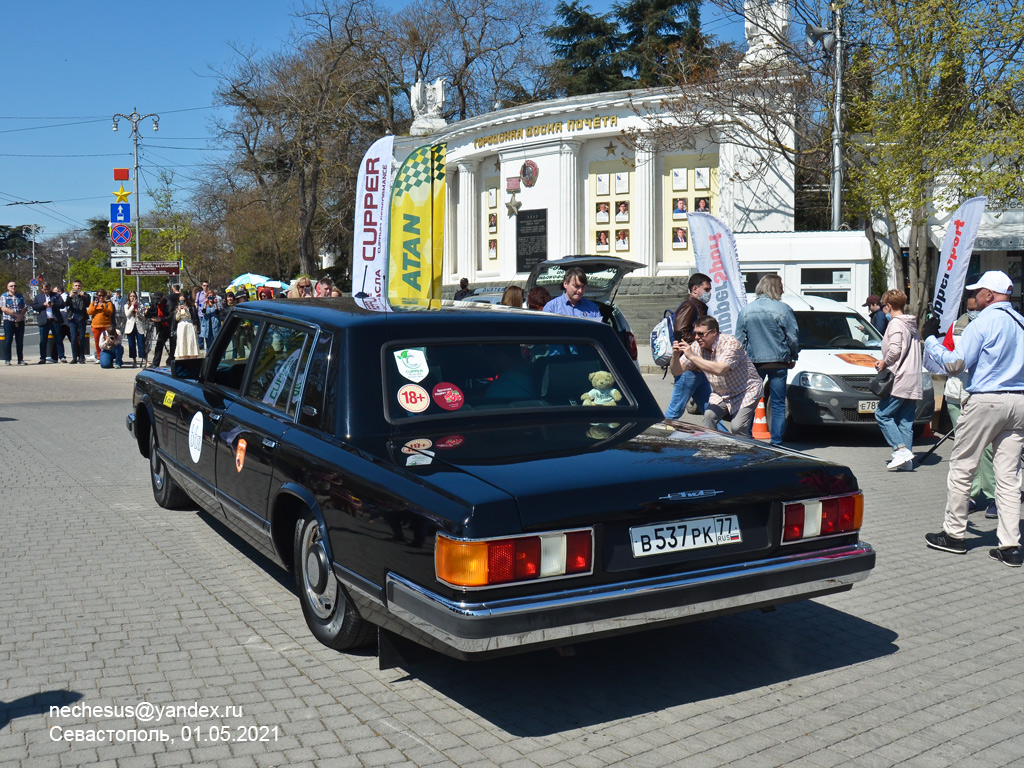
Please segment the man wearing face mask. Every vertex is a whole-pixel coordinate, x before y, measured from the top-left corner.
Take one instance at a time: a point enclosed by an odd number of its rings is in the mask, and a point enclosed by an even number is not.
[[[711,281],[709,276],[695,271],[690,277],[688,283],[688,296],[676,310],[674,329],[675,341],[681,341],[690,346],[695,339],[693,326],[707,315],[707,305],[711,298]],[[691,397],[695,399],[699,413],[704,413],[712,390],[703,370],[685,370],[675,377],[673,392],[666,414],[667,419],[678,419],[684,410]]]

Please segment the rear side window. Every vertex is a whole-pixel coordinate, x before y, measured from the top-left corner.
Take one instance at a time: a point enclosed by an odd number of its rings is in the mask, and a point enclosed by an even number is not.
[[[290,416],[294,416],[301,394],[302,383],[311,346],[311,333],[305,330],[269,323],[257,349],[246,395]]]
[[[213,381],[217,384],[237,392],[241,390],[246,366],[251,356],[261,323],[258,319],[237,315],[231,319],[231,325],[222,331],[217,340],[222,342],[220,347],[214,354],[218,356],[211,368]]]
[[[334,415],[335,387],[330,375],[331,355],[333,335],[321,331],[313,349],[304,388],[302,405],[299,411],[299,423],[314,429],[333,434],[334,430]]]
[[[389,416],[393,421],[419,417],[448,417],[514,409],[548,410],[581,408],[591,404],[616,408],[635,406],[634,402],[600,348],[589,342],[545,342],[541,343],[501,342],[390,345],[385,352],[386,399]]]

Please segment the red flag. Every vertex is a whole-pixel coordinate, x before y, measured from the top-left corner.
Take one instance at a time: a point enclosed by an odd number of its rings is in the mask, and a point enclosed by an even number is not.
[[[114,173],[113,180],[118,181],[125,181],[130,180],[129,172],[129,168],[115,168]]]
[[[953,331],[954,325],[950,325],[946,333],[942,342],[942,345],[950,351],[954,351],[955,347],[953,337]]]

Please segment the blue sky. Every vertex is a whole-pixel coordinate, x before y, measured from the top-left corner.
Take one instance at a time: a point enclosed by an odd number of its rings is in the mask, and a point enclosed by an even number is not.
[[[4,2],[5,42],[2,54],[6,72],[0,92],[0,225],[38,224],[43,228],[40,239],[85,226],[87,219],[107,215],[119,183],[113,182],[113,168],[133,166],[130,123],[122,118],[118,133],[110,129],[114,113],[159,113],[159,131],[154,133],[149,118],[140,124],[140,190],[144,215],[153,205],[145,190],[157,186],[160,167],[175,171],[176,185],[185,188],[208,172],[203,166],[217,156],[209,149],[215,76],[210,68],[223,69],[235,58],[231,47],[278,51],[290,37],[295,4],[286,0],[178,0],[174,2],[86,3],[79,0],[37,0],[33,3]],[[705,5],[705,31],[726,38],[743,37],[742,25],[724,23]],[[591,6],[605,13],[611,0],[595,0]],[[27,201],[54,201],[38,205],[7,205]],[[137,212],[134,193],[128,198]],[[133,182],[125,182],[125,190],[133,190]]]

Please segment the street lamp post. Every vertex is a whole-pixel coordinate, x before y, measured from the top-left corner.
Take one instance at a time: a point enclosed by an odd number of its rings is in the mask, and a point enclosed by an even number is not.
[[[139,171],[138,150],[139,135],[138,130],[138,124],[148,118],[153,118],[153,130],[158,132],[159,122],[159,115],[155,113],[140,115],[134,107],[130,116],[122,113],[115,113],[112,118],[112,128],[116,133],[118,129],[119,118],[124,118],[132,123],[132,138],[134,146],[134,187],[136,212],[137,232],[141,234],[142,225],[141,216],[141,203],[139,195],[139,186],[138,175]],[[135,237],[135,262],[140,261],[140,243],[141,237]],[[137,293],[141,293],[141,277],[136,275],[137,284],[136,289]]]
[[[31,229],[33,234],[32,241],[32,275],[31,280],[34,281],[37,279],[36,268],[36,255],[35,251],[38,232],[44,228],[36,224],[29,225],[25,227]],[[35,286],[32,286],[30,281],[31,293],[32,297],[34,298],[36,290]]]
[[[837,3],[834,8],[834,29],[826,29],[808,24],[806,28],[806,37],[809,45],[819,41],[826,52],[834,54],[834,84],[835,88],[833,110],[832,152],[833,158],[832,179],[832,229],[837,232],[841,226],[842,183],[843,175],[842,141],[844,41],[842,35],[842,5]]]

